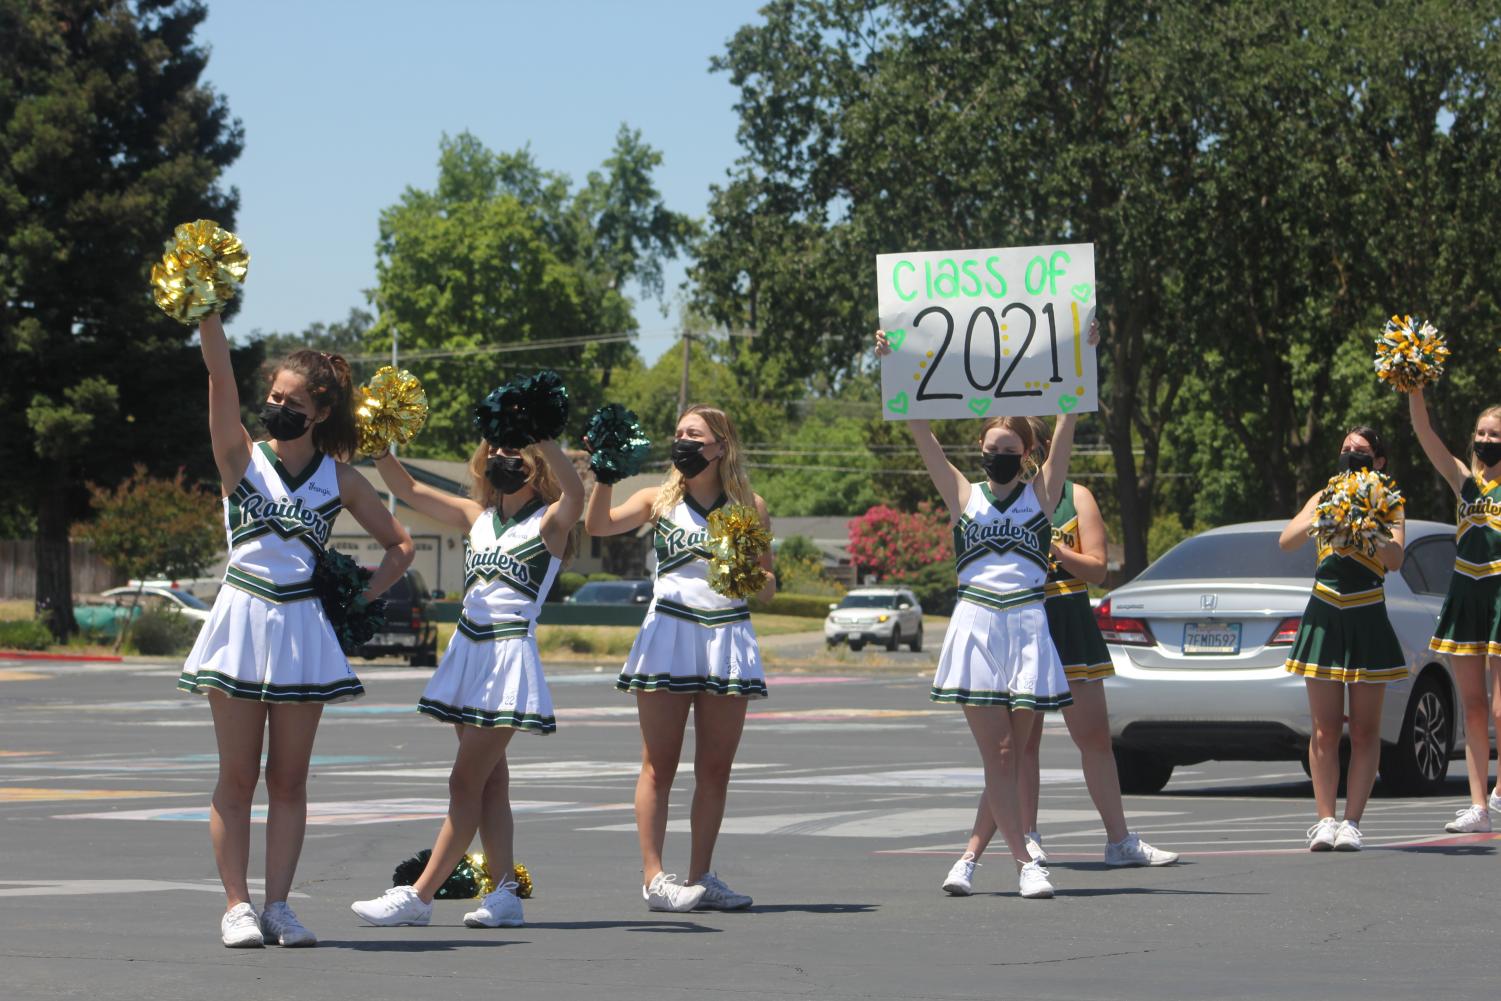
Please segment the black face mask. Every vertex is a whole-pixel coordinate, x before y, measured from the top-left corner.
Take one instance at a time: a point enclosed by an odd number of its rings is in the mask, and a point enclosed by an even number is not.
[[[1374,457],[1369,453],[1346,451],[1339,454],[1339,469],[1349,472],[1366,470],[1374,468]]]
[[[1474,453],[1481,463],[1488,466],[1501,462],[1501,441],[1488,441],[1476,440],[1473,444]]]
[[[485,473],[487,481],[504,495],[515,493],[527,485],[530,478],[522,458],[497,455],[488,458]]]
[[[286,406],[267,402],[262,404],[258,414],[259,420],[273,438],[278,441],[286,441],[298,439],[307,431],[310,423],[307,416]]]
[[[702,455],[704,442],[687,439],[674,439],[671,448],[671,459],[674,466],[685,478],[691,479],[704,471],[711,462]]]
[[[981,456],[982,465],[988,478],[997,483],[1006,483],[1016,478],[1021,472],[1023,455],[1012,453],[995,453],[982,451]]]

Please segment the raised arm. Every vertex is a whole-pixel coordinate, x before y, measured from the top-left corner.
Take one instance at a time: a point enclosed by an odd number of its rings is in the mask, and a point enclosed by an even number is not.
[[[1039,499],[1047,512],[1051,513],[1057,506],[1061,498],[1070,463],[1077,418],[1076,414],[1065,414],[1057,420],[1047,458],[1037,476],[1037,490]]]
[[[210,314],[201,320],[199,326],[201,348],[209,376],[209,421],[212,449],[221,480],[223,492],[227,497],[238,485],[248,467],[252,442],[241,420],[239,398],[226,336],[218,314]]]
[[[578,522],[584,507],[584,486],[575,466],[555,440],[545,440],[536,444],[562,489],[559,499],[551,504],[542,519],[542,535],[549,552],[561,558],[566,551],[568,537]]]
[[[1284,528],[1279,538],[1279,547],[1285,551],[1293,551],[1301,547],[1308,537],[1309,530],[1312,524],[1315,510],[1322,491],[1311,496],[1300,511]]]
[[[1418,388],[1409,393],[1409,411],[1414,431],[1427,458],[1456,495],[1460,494],[1464,483],[1471,473],[1467,465],[1448,450],[1432,427],[1422,390]]]
[[[344,507],[356,520],[384,549],[384,554],[363,597],[367,600],[378,598],[399,578],[410,565],[414,556],[414,545],[407,530],[386,508],[372,485],[360,474],[341,461],[337,466],[340,497]]]
[[[392,494],[413,509],[445,524],[467,531],[483,513],[483,508],[475,501],[415,481],[397,458],[388,452],[375,461],[376,469]]]
[[[968,503],[970,494],[970,482],[948,459],[932,431],[929,420],[915,419],[907,422],[920,456],[928,473],[950,513],[950,521],[957,521]],[[875,350],[878,358],[888,355],[891,351],[885,332],[879,329],[875,333]]]
[[[611,507],[613,485],[597,482],[588,500],[585,516],[585,529],[592,536],[610,536],[628,532],[640,527],[649,519],[652,506],[656,498],[657,488],[644,488],[638,491],[618,507]]]
[[[1074,490],[1074,502],[1077,513],[1080,551],[1055,545],[1053,549],[1053,557],[1071,575],[1090,584],[1103,585],[1108,573],[1106,529],[1097,502],[1090,491],[1076,484]]]

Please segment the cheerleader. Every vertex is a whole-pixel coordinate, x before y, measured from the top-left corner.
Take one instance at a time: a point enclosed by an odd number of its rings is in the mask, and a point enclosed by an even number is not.
[[[1050,634],[1062,662],[1073,703],[1062,709],[1062,716],[1080,755],[1086,786],[1107,832],[1104,860],[1110,866],[1162,866],[1177,862],[1179,855],[1150,846],[1127,827],[1112,746],[1103,680],[1114,674],[1109,652],[1095,622],[1087,586],[1103,584],[1107,573],[1105,524],[1091,491],[1067,479],[1052,518],[1052,566],[1048,574],[1044,606]],[[1018,786],[1028,856],[1044,864],[1048,861],[1038,829],[1041,726],[1033,726],[1019,765]],[[983,794],[965,853],[953,864],[941,887],[952,896],[970,895],[974,871],[997,828]],[[1028,419],[1039,448],[1028,464],[1042,462],[1047,454],[1052,433],[1046,422],[1036,417]]]
[[[1477,417],[1467,463],[1450,453],[1432,428],[1420,388],[1409,395],[1410,417],[1423,451],[1457,496],[1457,559],[1431,649],[1448,654],[1460,692],[1464,715],[1467,772],[1472,803],[1444,827],[1450,833],[1490,833],[1492,812],[1501,810],[1501,792],[1489,788],[1488,775],[1490,747],[1487,729],[1493,712],[1501,734],[1501,406],[1488,407]],[[1487,662],[1490,666],[1490,701],[1487,706]]]
[[[985,777],[985,799],[1018,867],[1020,894],[1027,898],[1050,898],[1054,891],[1046,868],[1026,852],[1017,785],[1018,761],[1041,712],[1061,709],[1072,702],[1061,662],[1049,634],[1043,602],[1049,565],[1050,517],[1061,498],[1077,416],[1068,413],[1059,419],[1053,449],[1033,480],[1023,479],[1023,463],[1037,444],[1029,423],[1022,417],[996,417],[985,422],[978,445],[986,479],[974,484],[949,462],[926,420],[908,421],[920,455],[950,513],[958,574],[958,601],[945,637],[930,697],[935,702],[961,704],[981,756]],[[884,331],[876,331],[877,356],[891,352]]]
[[[343,461],[354,455],[356,440],[350,371],[343,357],[299,349],[275,364],[260,418],[272,440],[253,442],[241,423],[240,406],[227,340],[217,314],[200,322],[201,347],[209,375],[209,421],[212,446],[223,489],[229,561],[224,583],[177,682],[182,691],[209,696],[219,757],[218,777],[210,810],[210,833],[228,905],[221,922],[221,940],[228,947],[311,946],[317,941],[286,905],[306,825],[306,784],[310,756],[323,705],[360,696],[364,690],[347,661],[311,582],[339,510],[346,509],[386,550],[361,599],[367,602],[385,591],[411,563],[414,548],[406,530],[387,512],[371,485]],[[256,915],[247,888],[251,802],[259,775],[263,745],[267,752],[266,880],[264,913]]]
[[[712,857],[724,811],[728,780],[743,728],[748,700],[767,696],[760,656],[746,601],[723,597],[708,586],[707,517],[725,503],[752,506],[769,531],[770,523],[765,502],[751,490],[741,463],[739,442],[729,418],[721,409],[693,404],[678,419],[671,451],[673,467],[662,486],[642,489],[612,508],[612,486],[597,482],[588,503],[584,526],[593,536],[618,535],[652,523],[656,558],[653,601],[617,681],[618,690],[635,694],[644,755],[634,800],[643,871],[643,895],[650,910],[679,912],[700,909],[733,910],[750,907],[752,898],[729,889],[712,868]],[[695,716],[695,784],[691,810],[691,853],[687,884],[664,871],[662,860],[670,795],[690,708]],[[768,572],[759,599],[768,601],[774,593],[771,554],[765,553],[760,564]]]
[[[372,925],[428,925],[435,894],[452,873],[478,831],[491,872],[499,874],[496,887],[463,921],[469,928],[518,927],[525,923],[513,870],[513,828],[506,749],[514,733],[551,734],[557,727],[534,636],[535,621],[562,562],[571,556],[572,531],[583,509],[583,486],[575,467],[555,441],[547,440],[517,450],[481,443],[470,459],[471,500],[416,483],[389,452],[378,460],[377,469],[394,494],[420,513],[465,530],[465,594],[458,626],[416,709],[454,727],[459,743],[449,782],[449,808],[424,871],[414,884],[389,888],[379,898],[355,902],[351,910]]]
[[[1379,766],[1381,716],[1386,684],[1408,676],[1405,654],[1387,616],[1383,590],[1385,573],[1399,569],[1404,559],[1404,525],[1399,506],[1390,541],[1380,543],[1374,556],[1319,540],[1313,590],[1285,666],[1288,672],[1304,677],[1312,719],[1308,756],[1317,809],[1317,821],[1307,833],[1309,851],[1359,851],[1363,845],[1359,824]],[[1339,457],[1340,471],[1384,470],[1387,452],[1376,430],[1358,425],[1343,440]],[[1316,492],[1284,529],[1278,542],[1284,551],[1293,551],[1303,544],[1313,523],[1320,495]],[[1345,719],[1347,692],[1350,748],[1344,820],[1335,820],[1340,768],[1339,747]]]

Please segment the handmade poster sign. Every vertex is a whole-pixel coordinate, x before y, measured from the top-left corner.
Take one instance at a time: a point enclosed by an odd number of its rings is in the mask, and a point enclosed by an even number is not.
[[[883,416],[891,420],[1043,415],[1097,410],[1097,375],[1095,351],[1087,342],[1096,307],[1093,244],[878,255],[877,260],[879,326],[886,331],[893,352],[881,360]]]

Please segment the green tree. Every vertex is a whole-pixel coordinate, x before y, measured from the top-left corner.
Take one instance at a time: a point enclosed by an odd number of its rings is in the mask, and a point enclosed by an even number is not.
[[[380,313],[365,342],[374,351],[386,350],[397,333],[403,362],[427,385],[431,410],[428,426],[409,448],[411,454],[460,456],[473,446],[472,405],[508,376],[545,367],[557,368],[568,383],[578,413],[600,403],[616,369],[633,364],[636,355],[626,335],[636,327],[626,289],[634,281],[650,292],[660,290],[662,261],[676,255],[693,224],[665,207],[650,178],[661,158],[632,131],[623,127],[604,173],[594,173],[576,194],[564,176],[541,169],[528,151],[495,154],[468,132],[441,141],[437,184],[432,191],[410,188],[380,217],[375,302]]]
[[[129,578],[141,580],[152,577],[197,577],[217,558],[223,545],[221,503],[210,491],[188,487],[181,470],[170,480],[150,476],[143,465],[137,465],[130,477],[111,490],[90,484],[95,517],[83,532],[101,559]],[[116,649],[120,646],[132,620],[143,584],[138,587],[124,625],[117,636]]]
[[[182,465],[181,442],[170,431],[190,418],[194,396],[184,376],[191,330],[164,319],[152,303],[146,278],[174,224],[205,216],[232,227],[238,198],[218,185],[220,174],[240,153],[243,134],[222,99],[200,80],[209,55],[193,38],[207,11],[197,0],[100,0],[85,4],[48,0],[0,0],[0,352],[7,361],[0,376],[0,461],[6,470],[5,508],[31,512],[35,519],[38,602],[59,638],[75,630],[67,539],[71,521],[87,508],[81,481],[114,482],[133,459],[155,467]],[[207,448],[188,465],[210,464]]]

